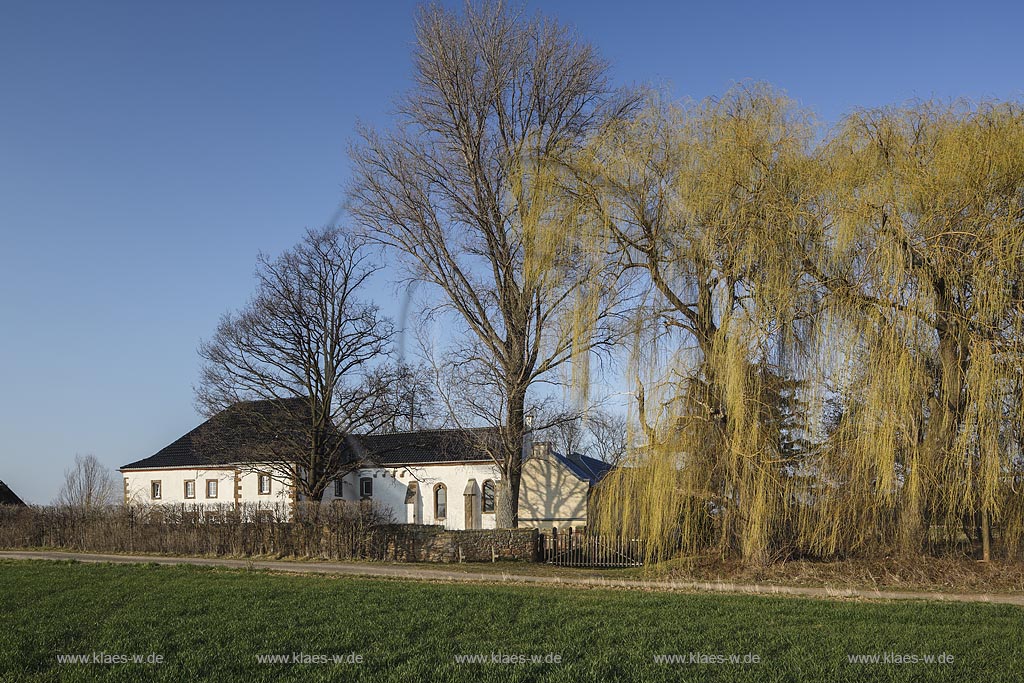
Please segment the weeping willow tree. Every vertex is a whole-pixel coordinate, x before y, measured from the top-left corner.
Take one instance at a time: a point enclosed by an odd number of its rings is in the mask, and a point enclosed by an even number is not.
[[[1022,330],[1024,322],[1024,118],[1019,107],[1003,104],[945,106],[926,102],[917,106],[859,112],[847,118],[827,146],[823,172],[830,180],[824,197],[830,216],[807,263],[808,270],[830,293],[828,309],[821,317],[822,376],[835,379],[831,391],[843,404],[815,468],[821,479],[802,531],[807,545],[816,552],[855,551],[894,543],[911,554],[961,533],[980,538],[985,559],[989,559],[991,525],[1000,524],[1007,550],[1018,548],[1022,531],[1020,469]]]
[[[763,85],[737,87],[721,99],[676,106],[653,97],[640,115],[607,127],[577,163],[583,194],[589,198],[596,232],[594,249],[615,253],[621,273],[642,273],[643,306],[635,312],[630,365],[643,446],[602,485],[598,507],[602,527],[629,530],[647,539],[652,556],[711,546],[726,554],[737,552],[752,563],[770,560],[774,535],[794,523],[790,516],[802,455],[801,366],[815,300],[800,262],[815,214],[811,150],[814,128],[808,116],[782,95]]]
[[[653,98],[639,115],[607,125],[575,163],[580,194],[590,205],[589,242],[596,251],[614,253],[621,273],[641,273],[643,306],[633,320],[630,369],[641,447],[600,487],[599,525],[647,538],[651,556],[712,550],[756,563],[792,551],[822,556],[901,549],[914,553],[967,535],[989,558],[993,527],[1007,552],[1017,551],[1024,528],[1021,448],[1024,370],[1024,119],[1016,105],[921,105],[855,113],[820,145],[808,115],[770,87],[739,86],[720,99],[675,106]]]

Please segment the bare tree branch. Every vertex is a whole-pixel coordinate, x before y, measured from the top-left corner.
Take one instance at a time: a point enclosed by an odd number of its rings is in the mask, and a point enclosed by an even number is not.
[[[296,485],[299,495],[318,501],[330,483],[358,463],[345,435],[374,431],[394,421],[394,369],[381,363],[389,356],[393,330],[392,322],[380,316],[377,306],[358,299],[358,294],[376,268],[353,238],[338,228],[311,230],[300,244],[274,259],[261,255],[257,269],[257,294],[239,313],[225,315],[212,339],[201,344],[199,352],[204,362],[196,394],[198,404],[210,415],[233,406],[245,416],[241,429],[271,430],[277,436],[243,465],[271,471],[277,479]],[[215,451],[219,444],[205,445]]]
[[[559,159],[573,154],[604,120],[634,103],[609,89],[606,65],[593,48],[558,23],[541,17],[522,18],[499,2],[467,6],[461,16],[434,5],[423,9],[416,24],[415,88],[399,100],[395,127],[386,133],[364,128],[351,152],[354,168],[349,207],[368,237],[399,255],[413,278],[434,285],[442,295],[442,305],[463,323],[474,343],[459,347],[469,352],[458,365],[477,368],[476,383],[487,383],[488,406],[499,412],[487,418],[501,429],[503,448],[498,461],[503,474],[498,493],[499,526],[516,527],[525,407],[531,384],[569,361],[608,345],[613,337],[609,320],[617,292],[601,263],[574,243],[579,213],[575,196],[564,188],[570,178]],[[472,400],[466,410],[483,413],[486,406]],[[589,325],[573,324],[584,310]]]

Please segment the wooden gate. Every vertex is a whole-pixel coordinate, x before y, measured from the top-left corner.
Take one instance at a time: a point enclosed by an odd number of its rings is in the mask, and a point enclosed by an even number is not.
[[[642,542],[638,539],[629,539],[592,534],[567,528],[561,531],[556,528],[549,531],[541,531],[538,535],[538,560],[554,565],[573,567],[606,568],[639,567],[643,565],[643,551]]]

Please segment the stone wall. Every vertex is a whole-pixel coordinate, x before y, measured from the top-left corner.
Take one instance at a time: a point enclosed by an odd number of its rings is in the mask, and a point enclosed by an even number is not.
[[[417,525],[393,525],[376,530],[387,540],[380,559],[413,562],[486,562],[506,560],[535,561],[537,552],[537,531],[532,529],[476,530],[446,530],[439,526]]]

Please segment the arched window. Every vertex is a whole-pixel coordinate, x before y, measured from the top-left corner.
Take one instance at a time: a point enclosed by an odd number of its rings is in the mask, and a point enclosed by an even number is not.
[[[441,520],[446,518],[447,506],[447,490],[444,484],[439,483],[434,488],[434,514],[435,520]]]
[[[482,505],[481,509],[483,513],[494,513],[495,509],[495,483],[491,480],[487,480],[483,483],[482,490]]]

